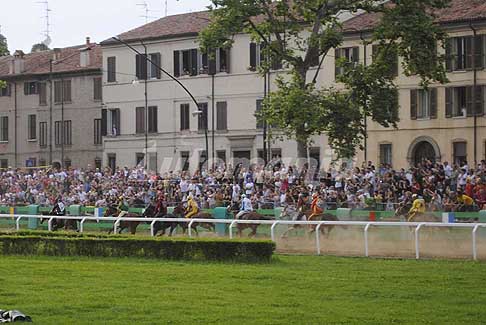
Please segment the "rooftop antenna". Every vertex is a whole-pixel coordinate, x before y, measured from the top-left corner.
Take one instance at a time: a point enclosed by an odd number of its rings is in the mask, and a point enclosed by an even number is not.
[[[38,1],[37,3],[45,5],[44,10],[44,15],[41,17],[45,19],[46,26],[45,30],[40,33],[45,37],[44,41],[42,41],[42,44],[46,45],[48,47],[51,43],[51,39],[50,34],[51,30],[50,17],[50,12],[53,11],[49,8],[49,4],[48,0],[43,0],[45,1]]]
[[[137,4],[137,6],[142,7],[144,11],[144,14],[139,17],[145,18],[145,23],[148,23],[149,21],[149,19],[153,19],[158,17],[152,16],[150,16],[151,11],[152,12],[156,12],[156,10],[150,10],[147,1],[142,1],[141,3]]]
[[[165,17],[169,16],[168,15],[168,2],[169,1],[165,0]]]

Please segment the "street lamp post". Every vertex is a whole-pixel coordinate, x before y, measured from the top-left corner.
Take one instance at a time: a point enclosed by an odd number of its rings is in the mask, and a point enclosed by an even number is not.
[[[198,114],[204,114],[204,111],[200,110],[199,104],[191,92],[174,76],[161,67],[155,62],[153,61],[146,55],[145,58],[148,63],[150,63],[160,71],[166,75],[182,87],[183,89],[189,96],[195,105],[196,105]],[[131,45],[128,43],[116,37],[112,37],[112,39],[119,43],[124,45],[137,54],[143,57],[143,54]],[[209,152],[209,144],[208,137],[207,122],[204,129],[205,134],[206,152],[205,160],[201,164],[202,167],[208,160]],[[140,43],[145,46],[143,42]]]

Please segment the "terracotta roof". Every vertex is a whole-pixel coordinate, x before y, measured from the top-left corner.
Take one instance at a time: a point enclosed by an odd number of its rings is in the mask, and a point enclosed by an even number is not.
[[[60,49],[57,61],[61,61],[59,63],[53,65],[53,73],[59,73],[80,72],[88,70],[99,69],[101,70],[102,66],[102,56],[101,47],[97,44],[92,43],[88,45],[92,49],[89,52],[90,58],[88,67],[80,67],[80,50],[88,47],[85,43],[85,45],[69,47]],[[49,62],[54,56],[54,50],[47,51],[37,52],[24,55],[24,71],[21,75],[34,75],[49,74]],[[8,56],[0,58],[0,76],[7,77],[17,76],[20,74],[9,74],[10,67],[10,63],[13,59],[13,56]]]
[[[486,19],[486,4],[485,0],[452,0],[449,7],[434,12],[437,22],[443,24],[447,23],[462,22],[473,20]],[[375,13],[364,13],[353,18],[345,22],[343,27],[346,32],[369,31],[378,25],[383,14]]]
[[[207,26],[210,22],[210,11],[198,12],[190,13],[168,16],[118,35],[119,38],[125,41],[138,40],[143,39],[164,38],[188,35],[197,34]],[[113,41],[107,40],[101,43],[104,44],[110,43]]]

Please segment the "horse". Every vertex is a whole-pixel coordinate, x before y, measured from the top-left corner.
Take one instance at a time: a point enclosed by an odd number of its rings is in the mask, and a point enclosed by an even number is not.
[[[51,226],[52,231],[56,231],[62,228],[66,231],[71,230],[75,231],[79,231],[77,223],[77,221],[72,219],[62,219],[54,218],[52,221]],[[41,215],[46,216],[59,216],[54,213],[54,207],[49,213],[42,212]],[[41,218],[40,220],[40,224],[43,224],[45,220],[51,219],[49,218]]]
[[[196,234],[197,237],[199,234],[197,230],[197,227],[201,227],[208,230],[209,231],[215,231],[215,224],[213,223],[197,222],[193,222],[191,226],[191,228]],[[214,218],[211,213],[206,212],[202,211],[200,211],[195,215],[190,218],[193,219],[214,219]],[[185,212],[185,210],[182,203],[179,203],[174,209],[173,214],[177,217],[184,218]],[[181,226],[183,230],[183,233],[185,233],[189,226],[189,223],[183,222],[185,223],[181,223]]]
[[[173,234],[174,230],[177,228],[178,224],[177,222],[157,221],[154,223],[153,230],[153,236],[157,236],[157,234],[160,230],[161,232],[159,236],[163,236],[166,233],[167,229],[171,229],[169,231],[169,236],[170,238]],[[155,215],[155,206],[151,203],[145,210],[142,216],[142,217],[149,218],[178,218],[173,214],[161,215],[159,214]]]
[[[242,237],[242,234],[243,230],[247,229],[251,229],[251,231],[248,236],[250,238],[256,236],[257,230],[260,225],[260,224],[241,223],[237,223],[237,228],[238,236]],[[274,218],[268,217],[253,211],[245,213],[237,220],[274,220]],[[236,216],[239,211],[235,205],[233,206],[228,206],[227,209],[230,213],[231,210],[236,219]]]
[[[138,221],[124,221],[123,218],[137,218],[141,217],[140,215],[131,213],[129,213],[122,217],[118,227],[117,228],[115,232],[115,234],[120,234],[124,229],[128,229],[129,232],[133,235],[135,235],[137,227],[142,222]],[[104,217],[116,216],[119,210],[115,207],[114,206],[110,206],[105,210]],[[114,232],[114,228],[109,230],[108,234],[112,234]]]
[[[302,212],[292,208],[286,207],[281,214],[281,218],[294,221],[307,221],[312,214],[312,210],[309,210]],[[327,213],[321,213],[312,217],[312,221],[339,221],[339,219],[334,215]],[[320,231],[324,237],[328,237],[330,233],[335,226],[333,225],[327,225],[325,224],[320,227]],[[286,238],[289,232],[293,230],[297,229],[301,227],[301,225],[293,225],[286,230],[282,235],[281,238]],[[316,225],[310,225],[309,234],[313,233],[317,227]],[[347,228],[345,225],[343,228]]]

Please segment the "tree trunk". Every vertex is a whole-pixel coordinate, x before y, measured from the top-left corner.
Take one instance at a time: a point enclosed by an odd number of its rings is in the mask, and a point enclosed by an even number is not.
[[[303,125],[302,128],[298,128],[296,131],[297,151],[297,157],[299,161],[299,165],[303,165],[307,160],[308,156],[307,147],[307,141],[308,136],[305,132],[305,128]],[[306,84],[306,79],[308,70],[305,66],[295,67],[300,79],[300,87],[305,90]]]

